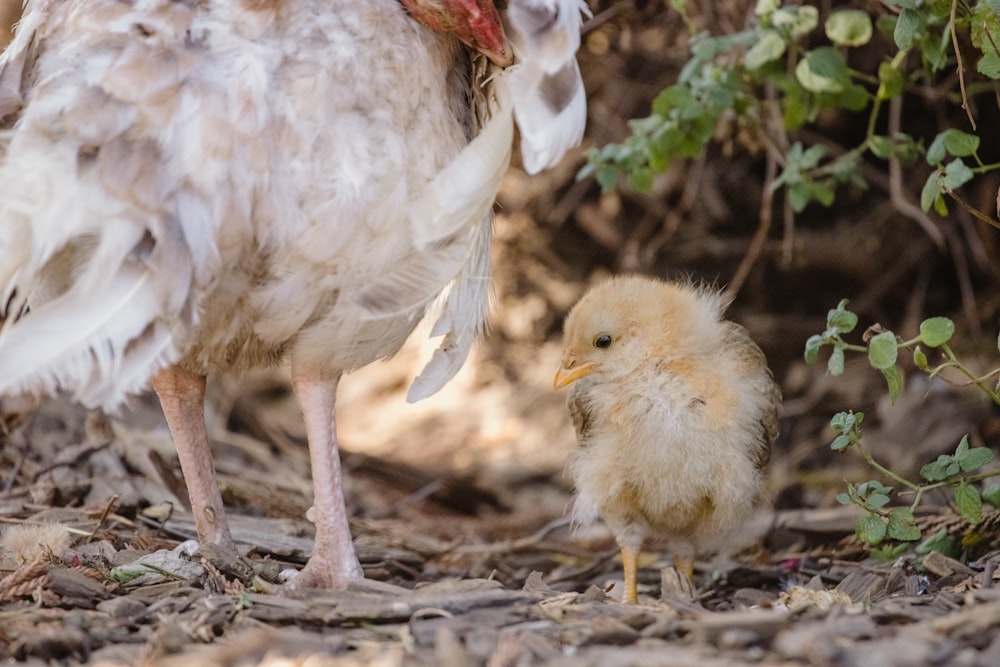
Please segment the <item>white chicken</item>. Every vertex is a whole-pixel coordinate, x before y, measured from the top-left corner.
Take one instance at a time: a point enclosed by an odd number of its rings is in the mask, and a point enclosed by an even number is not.
[[[434,393],[460,368],[486,317],[492,206],[511,153],[513,114],[522,128],[527,169],[549,166],[580,140],[585,110],[575,55],[579,40],[582,0],[511,0],[510,19],[519,35],[523,62],[507,73],[513,54],[491,0],[133,0],[29,0],[14,40],[0,61],[0,112],[6,129],[0,171],[0,369],[0,394],[67,391],[84,404],[112,409],[152,384],[161,400],[187,483],[200,540],[231,548],[233,544],[213,468],[202,408],[207,373],[239,371],[290,360],[293,384],[305,417],[314,481],[315,549],[294,587],[342,587],[363,576],[351,540],[341,485],[334,405],[340,375],[396,352],[433,303],[442,303],[434,334],[444,336],[441,346],[409,391],[412,400]]]

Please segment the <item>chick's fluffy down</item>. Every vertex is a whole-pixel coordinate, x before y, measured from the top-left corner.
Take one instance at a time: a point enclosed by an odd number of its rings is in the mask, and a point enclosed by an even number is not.
[[[620,541],[651,535],[696,549],[715,547],[760,504],[764,485],[763,469],[776,433],[779,393],[763,354],[742,327],[721,317],[728,301],[715,289],[632,276],[615,278],[594,288],[575,306],[566,321],[564,368],[590,364],[589,371],[572,385],[568,401],[581,446],[569,464],[578,493],[573,518],[583,525],[602,518]]]

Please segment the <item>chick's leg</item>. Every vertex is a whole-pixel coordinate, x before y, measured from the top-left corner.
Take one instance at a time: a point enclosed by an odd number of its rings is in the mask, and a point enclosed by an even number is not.
[[[644,532],[640,527],[633,525],[627,528],[618,535],[618,542],[621,550],[624,578],[624,588],[622,602],[627,603],[637,603],[637,575],[638,561],[644,537]]]
[[[235,552],[235,548],[226,517],[214,469],[204,416],[205,377],[174,366],[159,371],[153,379],[153,386],[158,396],[177,451],[188,492],[200,542],[214,544]]]
[[[623,544],[621,547],[621,554],[624,572],[624,591],[622,601],[625,603],[637,603],[637,574],[638,560],[640,549],[632,546]]]
[[[693,554],[688,554],[674,553],[674,564],[678,572],[686,578],[688,582],[693,582],[694,558]]]
[[[363,579],[363,573],[356,555],[350,532],[342,486],[340,460],[336,437],[335,410],[336,391],[339,378],[323,378],[311,373],[293,372],[293,386],[303,411],[309,445],[314,491],[314,501],[309,518],[315,525],[315,542],[313,552],[304,569],[290,584],[291,588],[325,588],[344,589],[350,581]]]

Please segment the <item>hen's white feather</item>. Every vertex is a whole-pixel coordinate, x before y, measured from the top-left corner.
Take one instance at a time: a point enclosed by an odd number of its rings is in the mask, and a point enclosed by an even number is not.
[[[61,388],[75,388],[74,397],[90,407],[102,404],[99,399],[110,392],[106,387],[123,381],[118,377],[123,357],[131,342],[157,319],[158,303],[148,274],[137,267],[123,266],[114,275],[102,293],[83,293],[72,291],[30,312],[30,326],[12,326],[0,331],[0,368],[4,369],[0,382],[0,392],[37,391],[40,385],[51,394]],[[167,346],[161,346],[155,358],[161,363],[172,362],[177,354]]]
[[[513,123],[511,119],[511,102],[505,74],[497,74],[493,82],[496,99],[491,117],[473,140],[443,169],[424,188],[419,198],[409,206],[408,218],[416,247],[423,250],[451,238],[467,226],[470,220],[482,219],[492,209],[494,200],[509,165],[513,134]]]
[[[433,333],[444,340],[410,390],[411,400],[432,394],[458,370],[484,326],[488,301],[489,243],[493,201],[510,160],[513,118],[518,120],[531,171],[553,162],[579,140],[576,123],[550,122],[551,84],[568,65],[577,85],[565,114],[582,117],[583,94],[574,57],[579,41],[579,0],[558,0],[558,21],[522,42],[523,65],[490,81],[455,40],[418,25],[395,0],[304,0],[249,3],[243,0],[180,3],[169,0],[31,0],[10,49],[0,59],[0,116],[6,122],[0,159],[0,307],[0,392],[69,390],[87,404],[114,407],[167,363],[181,363],[194,372],[249,368],[291,357],[294,365],[336,375],[394,353],[434,302],[441,308]],[[469,72],[480,89],[467,89]],[[552,50],[561,38],[568,48]]]
[[[526,172],[533,174],[555,165],[567,151],[580,143],[586,124],[586,93],[575,56],[580,44],[581,15],[590,15],[589,9],[583,0],[511,0],[509,7],[510,22],[519,36],[517,43],[521,62],[510,75],[510,83],[515,116],[521,135],[522,158]]]

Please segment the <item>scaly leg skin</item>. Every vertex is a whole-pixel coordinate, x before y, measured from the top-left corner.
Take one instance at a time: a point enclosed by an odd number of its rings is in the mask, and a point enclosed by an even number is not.
[[[624,576],[624,589],[622,601],[624,603],[634,604],[638,602],[637,595],[637,574],[638,560],[641,548],[641,541],[638,546],[631,542],[621,543],[621,555],[623,564]]]
[[[159,398],[180,462],[197,528],[198,540],[203,544],[214,544],[235,555],[236,549],[228,524],[214,469],[204,416],[205,377],[174,366],[159,371],[153,379],[153,386]]]
[[[304,568],[286,587],[290,590],[310,588],[345,589],[350,582],[363,579],[363,573],[355,552],[348,521],[342,486],[340,460],[336,437],[335,412],[336,391],[339,378],[326,379],[310,374],[299,374],[293,370],[293,386],[303,412],[309,445],[314,491],[314,501],[310,518],[315,524],[315,542],[312,555]]]
[[[675,553],[674,556],[674,561],[675,567],[680,574],[684,576],[689,583],[693,582],[694,560],[694,556],[685,554]]]

